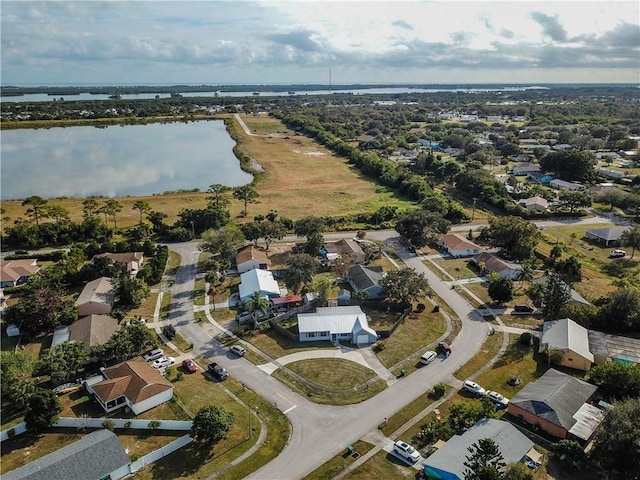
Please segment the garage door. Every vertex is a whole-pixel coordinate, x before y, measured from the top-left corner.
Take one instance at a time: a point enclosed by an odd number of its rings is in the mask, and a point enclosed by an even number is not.
[[[369,336],[367,335],[358,335],[356,339],[356,344],[368,344],[369,342]]]

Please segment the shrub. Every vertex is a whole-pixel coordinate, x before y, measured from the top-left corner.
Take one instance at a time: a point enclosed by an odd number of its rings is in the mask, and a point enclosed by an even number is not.
[[[152,429],[156,430],[160,427],[161,423],[162,422],[155,420],[153,420],[148,423],[148,427]]]
[[[440,398],[445,395],[446,391],[446,386],[442,383],[438,383],[433,387],[432,392],[433,396],[436,398]]]
[[[126,429],[132,428],[131,427],[132,423],[130,422],[132,421],[127,421],[124,425],[123,427]]]
[[[113,431],[115,427],[115,423],[111,420],[104,420],[102,423],[102,427],[108,430]]]

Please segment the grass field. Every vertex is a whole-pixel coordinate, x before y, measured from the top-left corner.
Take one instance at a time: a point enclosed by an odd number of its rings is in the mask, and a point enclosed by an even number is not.
[[[351,452],[345,448],[345,451],[326,462],[304,478],[306,480],[329,480],[333,478],[354,462],[356,460],[351,456]],[[362,440],[359,440],[353,444],[353,452],[358,453],[360,456],[365,454],[375,446]]]
[[[337,358],[319,358],[317,359],[303,360],[287,364],[288,368],[302,377],[311,382],[322,387],[337,389],[344,389],[356,387],[375,377],[375,372],[368,368],[351,361]]]
[[[383,479],[395,480],[396,479],[416,479],[416,470],[406,465],[403,461],[398,459],[394,456],[384,451],[380,451],[363,464],[342,478],[349,480],[360,480]]]

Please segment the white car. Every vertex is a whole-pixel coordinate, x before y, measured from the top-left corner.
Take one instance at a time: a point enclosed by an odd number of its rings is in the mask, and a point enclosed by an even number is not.
[[[144,355],[143,354],[143,359],[148,362],[152,360],[155,360],[160,358],[164,356],[164,352],[163,350],[158,348],[151,351]]]
[[[430,363],[437,357],[437,353],[433,351],[426,351],[420,358],[420,363],[426,365]]]
[[[504,406],[508,405],[509,401],[509,399],[505,397],[501,394],[495,391],[487,391],[486,393],[486,397],[493,401],[494,403],[499,404]]]
[[[478,384],[474,382],[469,380],[465,380],[463,383],[463,389],[471,393],[481,397],[486,395],[486,393],[485,389]]]
[[[176,360],[172,357],[163,357],[158,359],[154,360],[152,364],[154,368],[162,368],[167,367],[174,364]]]
[[[626,256],[626,251],[622,250],[614,250],[609,254],[609,258],[621,258]]]
[[[401,441],[396,441],[393,446],[393,450],[400,455],[413,463],[416,463],[420,459],[420,455],[418,451],[413,447],[405,442]]]
[[[245,348],[239,345],[233,345],[230,349],[230,351],[239,356],[244,356],[246,352]]]

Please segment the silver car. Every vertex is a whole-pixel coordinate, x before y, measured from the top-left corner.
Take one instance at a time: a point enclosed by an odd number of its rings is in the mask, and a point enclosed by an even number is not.
[[[474,382],[469,380],[464,380],[462,388],[465,390],[477,396],[481,397],[486,395],[486,393],[485,389],[478,384]]]

